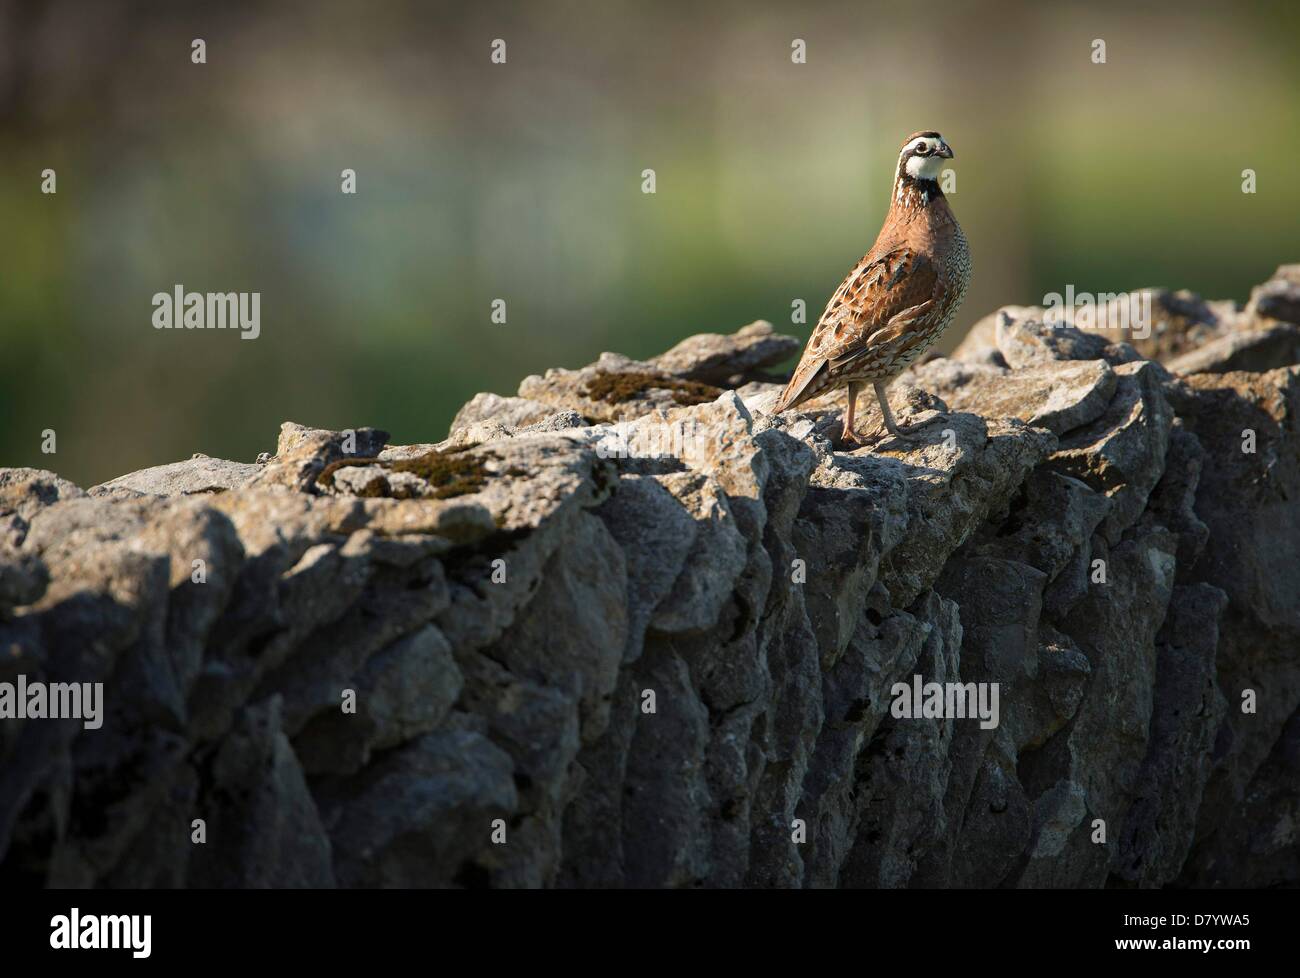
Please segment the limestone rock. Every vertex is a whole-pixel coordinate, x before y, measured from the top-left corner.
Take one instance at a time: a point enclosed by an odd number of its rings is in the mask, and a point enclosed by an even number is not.
[[[665,353],[651,359],[650,363],[672,375],[687,380],[716,385],[739,386],[759,368],[770,367],[799,354],[801,346],[797,339],[775,332],[770,322],[759,320],[729,335],[701,334],[686,339]]]
[[[1257,329],[1243,330],[1230,333],[1168,361],[1168,368],[1175,373],[1188,374],[1205,372],[1222,373],[1234,371],[1260,371],[1300,362],[1300,326],[1284,321]]]
[[[800,348],[765,323],[690,338],[646,362],[607,353],[590,366],[525,379],[517,396],[476,395],[440,442],[395,446],[376,428],[336,432],[285,423],[274,455],[251,465],[201,457],[124,476],[85,492],[48,471],[0,469],[0,682],[105,683],[103,725],[89,729],[77,718],[0,719],[0,874],[14,886],[769,887],[1296,886],[1300,787],[1300,368],[1295,362],[1294,266],[1284,266],[1244,307],[1159,289],[1106,298],[1102,310],[1152,307],[1149,321],[1108,324],[1095,312],[1007,306],[978,323],[952,356],[918,364],[889,391],[900,420],[927,423],[911,441],[882,436],[866,449],[840,444],[843,389],[776,416],[777,366]],[[899,709],[917,680],[997,698],[996,717]],[[193,818],[205,818],[208,843],[190,844]],[[864,397],[862,431],[879,414]]]
[[[520,385],[518,397],[551,405],[549,413],[562,409],[572,410],[594,422],[615,422],[634,419],[653,410],[710,402],[723,392],[715,386],[691,380],[685,380],[654,364],[637,362],[617,354],[605,353],[595,363],[576,371],[555,368],[543,375],[528,377]]]
[[[1300,323],[1300,264],[1280,265],[1270,280],[1256,287],[1252,292],[1248,306],[1249,311],[1256,316],[1295,324]]]
[[[549,405],[519,397],[504,397],[490,393],[479,393],[459,410],[450,425],[450,434],[454,434],[461,430],[482,422],[493,421],[511,429],[536,424],[555,412]]]
[[[1100,416],[1110,402],[1116,386],[1115,373],[1103,359],[1091,359],[1060,362],[1045,359],[1025,369],[1009,370],[945,359],[936,359],[913,369],[907,381],[938,394],[951,409],[979,413],[989,417],[1017,418],[1032,426],[1045,428],[1059,435],[1090,423]]]
[[[119,477],[89,490],[93,494],[111,494],[114,490],[124,489],[143,494],[167,496],[220,492],[238,488],[260,472],[262,467],[252,463],[240,463],[200,456],[188,460],[150,468]]]
[[[1116,368],[1117,384],[1114,396],[1101,417],[1065,437],[1052,457],[1052,468],[1081,480],[1110,499],[1112,506],[1103,526],[1103,531],[1111,544],[1118,542],[1121,533],[1138,518],[1146,504],[1148,496],[1163,474],[1170,429],[1174,416],[1161,385],[1161,369],[1145,361]]]

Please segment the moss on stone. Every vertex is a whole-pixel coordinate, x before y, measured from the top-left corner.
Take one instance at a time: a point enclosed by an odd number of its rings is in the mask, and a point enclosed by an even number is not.
[[[488,453],[481,455],[469,454],[468,447],[442,452],[432,452],[412,458],[395,460],[389,467],[394,471],[409,472],[425,480],[434,488],[434,498],[444,499],[477,492],[486,486],[489,475],[486,469],[486,459],[497,457]]]
[[[432,498],[445,499],[478,492],[487,485],[489,474],[486,468],[487,459],[497,457],[486,452],[480,455],[469,454],[468,449],[475,447],[471,445],[446,451],[432,451],[410,458],[384,460],[374,457],[338,460],[327,466],[317,478],[317,484],[332,487],[334,474],[340,468],[352,466],[377,465],[394,472],[408,472],[426,481],[433,489]]]
[[[603,372],[596,375],[581,392],[585,397],[610,403],[621,403],[635,398],[651,390],[667,390],[677,404],[688,405],[712,402],[723,393],[720,388],[698,382],[681,380],[650,373],[649,372]]]

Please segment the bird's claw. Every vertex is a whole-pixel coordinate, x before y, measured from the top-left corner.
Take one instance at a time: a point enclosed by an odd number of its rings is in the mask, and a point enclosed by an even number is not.
[[[907,425],[898,425],[891,429],[889,433],[903,441],[914,441],[918,440],[916,436],[918,432],[938,422],[948,420],[947,415],[939,413],[923,422]]]
[[[871,443],[860,435],[853,429],[846,429],[842,432],[840,440],[842,444],[850,444],[860,446],[864,446]]]
[[[918,441],[918,437],[913,433],[915,429],[905,426],[900,426],[888,432],[890,436],[900,441],[911,443]]]

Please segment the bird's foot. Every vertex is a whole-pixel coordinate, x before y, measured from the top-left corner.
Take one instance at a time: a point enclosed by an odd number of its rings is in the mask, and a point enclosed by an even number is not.
[[[842,431],[840,440],[842,445],[866,446],[873,443],[875,438],[865,437],[856,432],[853,428],[846,427]]]
[[[917,433],[935,423],[947,420],[947,415],[940,413],[922,422],[909,425],[888,425],[888,433],[897,439],[908,442],[914,442],[918,440]]]
[[[874,448],[889,439],[889,434],[883,427],[865,434],[853,432],[851,436],[843,436],[840,443],[844,449],[850,451],[861,448]]]

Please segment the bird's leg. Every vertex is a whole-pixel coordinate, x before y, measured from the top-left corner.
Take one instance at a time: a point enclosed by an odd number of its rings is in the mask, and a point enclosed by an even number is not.
[[[873,385],[878,398],[885,426],[889,433],[900,440],[909,441],[916,440],[911,436],[915,432],[938,420],[942,419],[942,415],[930,419],[923,424],[903,426],[898,425],[891,411],[886,395],[887,381],[876,381]]]
[[[847,407],[844,415],[843,424],[842,441],[858,444],[865,444],[864,440],[858,435],[854,429],[855,408],[858,394],[864,385],[862,382],[848,382],[847,387]]]

